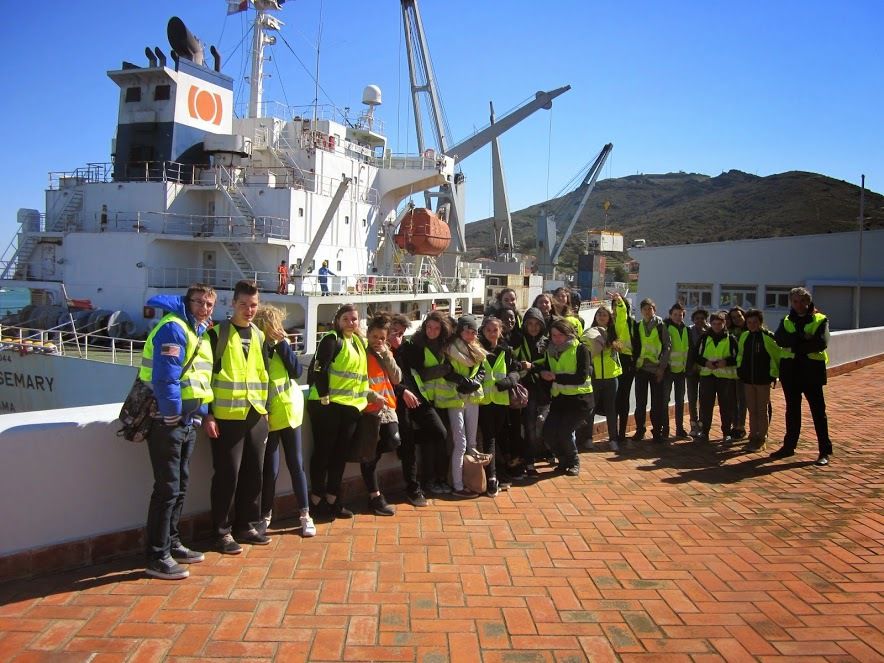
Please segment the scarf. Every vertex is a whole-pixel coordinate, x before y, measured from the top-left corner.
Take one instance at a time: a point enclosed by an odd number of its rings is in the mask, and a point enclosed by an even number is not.
[[[487,353],[477,342],[468,345],[460,338],[455,338],[446,350],[446,354],[452,359],[457,361],[469,367],[471,367],[482,362]]]

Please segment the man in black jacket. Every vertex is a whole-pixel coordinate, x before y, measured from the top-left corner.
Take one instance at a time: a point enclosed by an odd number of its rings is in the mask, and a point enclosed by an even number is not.
[[[829,338],[828,318],[814,308],[810,292],[798,286],[790,291],[791,311],[781,322],[775,334],[775,340],[782,350],[780,356],[780,378],[783,388],[786,406],[786,431],[782,447],[769,456],[774,459],[785,458],[794,455],[801,429],[801,401],[803,395],[808,401],[818,441],[819,456],[815,465],[824,466],[829,464],[829,458],[832,454],[832,444],[829,435],[823,388],[827,381],[826,368],[828,357],[826,350]]]

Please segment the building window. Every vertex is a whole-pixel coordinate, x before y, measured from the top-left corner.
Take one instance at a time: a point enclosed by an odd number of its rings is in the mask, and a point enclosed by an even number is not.
[[[135,102],[139,102],[141,99],[141,87],[130,87],[126,89],[125,98],[125,103]]]
[[[772,286],[766,286],[765,291],[765,309],[788,310],[790,307],[790,301],[789,299],[790,287]]]
[[[698,308],[710,308],[712,304],[712,284],[677,284],[677,301],[683,305],[688,311],[692,311]]]
[[[755,308],[757,301],[757,286],[741,285],[721,285],[719,305],[723,308],[732,308],[738,306],[744,309]]]
[[[154,100],[160,101],[161,100],[170,100],[170,85],[157,85],[154,91]]]

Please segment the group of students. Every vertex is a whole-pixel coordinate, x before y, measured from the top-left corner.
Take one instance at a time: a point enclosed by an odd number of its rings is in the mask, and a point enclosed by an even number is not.
[[[383,453],[394,450],[400,458],[408,502],[417,507],[428,506],[426,494],[470,498],[480,494],[464,482],[465,458],[484,456],[484,494],[493,497],[517,480],[537,474],[537,462],[553,462],[558,474],[579,475],[578,434],[603,413],[606,418],[611,450],[625,451],[631,387],[636,384],[635,441],[644,439],[648,389],[652,439],[660,443],[669,438],[668,396],[675,388],[676,437],[709,440],[714,404],[718,399],[723,439],[744,438],[745,409],[749,410],[751,450],[762,449],[766,440],[771,384],[780,376],[785,393],[787,430],[783,448],[770,455],[780,458],[792,455],[798,440],[802,394],[809,400],[820,447],[819,465],[827,464],[830,451],[823,396],[828,325],[803,288],[792,290],[792,310],[774,336],[764,328],[761,311],[717,313],[694,312],[690,328],[684,324],[684,307],[674,304],[666,321],[660,319],[651,300],[641,302],[641,320],[632,319],[628,301],[614,293],[611,308],[603,304],[586,330],[568,289],[539,295],[523,315],[516,309],[516,292],[504,288],[481,320],[469,314],[456,319],[432,310],[409,339],[409,318],[382,312],[366,321],[364,335],[357,307],[347,303],[338,309],[307,370],[307,404],[295,382],[303,372],[284,331],[282,310],[261,304],[255,283],[241,280],[234,288],[232,317],[209,328],[216,295],[211,287],[195,283],[182,298],[160,294],[147,303],[167,311],[146,341],[140,378],[153,387],[160,416],[147,441],[155,479],[147,518],[147,574],[172,580],[189,576],[185,564],[200,562],[205,556],[182,545],[178,526],[189,479],[189,464],[200,425],[211,440],[213,468],[210,496],[215,549],[223,554],[240,554],[242,544],[267,545],[282,448],[300,511],[301,536],[315,536],[314,519],[352,518],[353,514],[343,503],[341,489],[346,462],[359,462],[373,514],[390,517],[396,513],[380,490],[377,468]],[[309,492],[304,466],[300,430],[305,410],[312,428]],[[691,435],[683,427],[685,392],[690,406]]]

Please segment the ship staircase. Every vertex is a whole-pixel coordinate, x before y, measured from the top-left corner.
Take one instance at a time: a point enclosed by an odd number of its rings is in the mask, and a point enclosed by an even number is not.
[[[40,237],[38,233],[22,232],[18,235],[20,242],[15,252],[0,275],[0,279],[26,279],[28,266]],[[54,222],[45,228],[45,232],[63,232],[67,230],[79,228],[79,217],[82,210],[84,196],[82,190],[76,189],[67,199],[63,207],[58,214],[53,216]]]
[[[309,178],[294,158],[293,154],[295,150],[284,135],[280,135],[276,145],[269,148],[271,152],[281,164],[292,170],[293,180],[292,186],[303,189],[306,188]]]
[[[226,178],[218,178],[217,188],[224,193],[240,222],[232,227],[242,227],[244,232],[253,239],[256,239],[257,220],[253,210],[246,197],[235,184],[232,174],[221,168]],[[221,241],[222,245],[228,255],[234,263],[244,279],[256,279],[258,271],[243,251],[241,243],[228,237],[228,241]],[[268,285],[259,283],[259,288]]]

